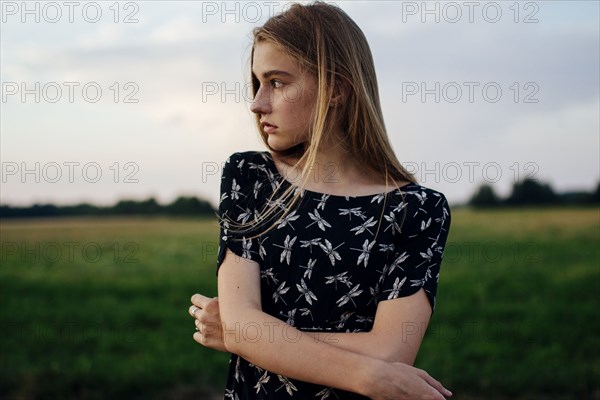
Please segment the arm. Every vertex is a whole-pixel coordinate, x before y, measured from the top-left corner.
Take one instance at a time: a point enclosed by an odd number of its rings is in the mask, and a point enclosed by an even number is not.
[[[397,361],[412,365],[415,359],[428,324],[431,308],[422,289],[415,294],[406,297],[380,302],[377,309],[374,325],[372,330],[368,332],[344,333],[320,332],[302,332],[312,338],[345,350],[387,361]],[[200,343],[205,346],[220,351],[227,351],[223,341],[222,324],[219,308],[219,302],[217,298],[209,298],[196,293],[191,300],[196,308],[192,313],[195,318],[196,326],[200,329],[201,337]]]
[[[413,365],[415,359],[431,315],[431,307],[423,289],[414,294],[406,297],[379,302],[377,309],[374,324],[372,330],[368,332],[346,333],[332,333],[308,332],[314,339],[326,342],[336,347],[357,353],[371,356],[381,360],[404,363]]]
[[[366,388],[364,383],[367,374],[362,371],[371,364],[366,357],[339,349],[313,339],[261,310],[259,271],[258,264],[236,256],[228,250],[226,257],[219,270],[218,279],[218,287],[221,319],[223,323],[223,336],[226,349],[271,372],[306,381],[339,388],[355,392],[363,392]],[[340,368],[329,368],[332,363],[336,364]],[[354,365],[362,365],[364,368],[350,368]],[[348,379],[347,373],[351,373],[352,379]],[[293,338],[293,342],[285,338]]]
[[[239,257],[234,261],[235,254],[227,250],[227,255],[220,268],[218,276],[219,302],[221,318],[224,325],[224,342],[226,349],[243,357],[254,364],[278,374],[305,381],[338,388],[359,393],[375,399],[395,398],[402,396],[443,399],[442,393],[450,395],[449,391],[423,371],[401,363],[389,363],[339,348],[320,342],[261,311],[259,267],[257,263]],[[260,334],[247,334],[247,327],[252,327],[252,331]],[[197,333],[193,336],[198,340],[202,337]],[[333,362],[337,368],[328,368]]]

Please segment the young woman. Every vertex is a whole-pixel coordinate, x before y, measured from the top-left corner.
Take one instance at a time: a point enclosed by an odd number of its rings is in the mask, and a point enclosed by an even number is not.
[[[254,98],[251,108],[267,151],[234,152],[227,160],[222,174],[219,213],[221,231],[218,258],[218,301],[195,294],[189,311],[198,327],[193,339],[203,345],[232,353],[225,397],[233,399],[401,399],[444,399],[452,394],[427,373],[412,366],[433,310],[442,255],[450,225],[449,207],[443,194],[418,184],[395,157],[384,126],[372,56],[364,34],[345,12],[334,6],[319,2],[309,5],[294,5],[255,30],[250,64]]]

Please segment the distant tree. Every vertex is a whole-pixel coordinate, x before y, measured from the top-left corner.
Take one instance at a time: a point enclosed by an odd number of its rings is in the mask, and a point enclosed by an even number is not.
[[[511,194],[506,201],[507,204],[515,205],[552,204],[556,204],[560,203],[560,198],[553,190],[550,185],[541,183],[539,181],[529,178],[528,178],[520,182],[515,183]]]
[[[214,211],[213,207],[209,202],[199,199],[195,197],[189,197],[181,196],[172,203],[165,207],[168,214],[175,215],[213,215]]]
[[[599,181],[594,192],[591,195],[591,202],[594,203],[600,203],[600,181]]]
[[[495,193],[491,185],[484,184],[479,187],[479,189],[477,192],[469,201],[469,205],[476,207],[491,207],[496,206],[500,203],[500,199]]]

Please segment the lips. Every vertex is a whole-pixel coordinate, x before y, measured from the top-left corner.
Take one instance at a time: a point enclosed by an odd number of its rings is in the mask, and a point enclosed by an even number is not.
[[[271,133],[278,127],[265,121],[261,122],[262,129],[267,133]]]

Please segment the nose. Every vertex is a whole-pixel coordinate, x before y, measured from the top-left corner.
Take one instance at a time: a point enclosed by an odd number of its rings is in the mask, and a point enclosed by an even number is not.
[[[250,109],[253,113],[260,114],[267,114],[271,112],[271,105],[269,96],[268,91],[267,92],[262,85],[257,92],[252,102]]]

